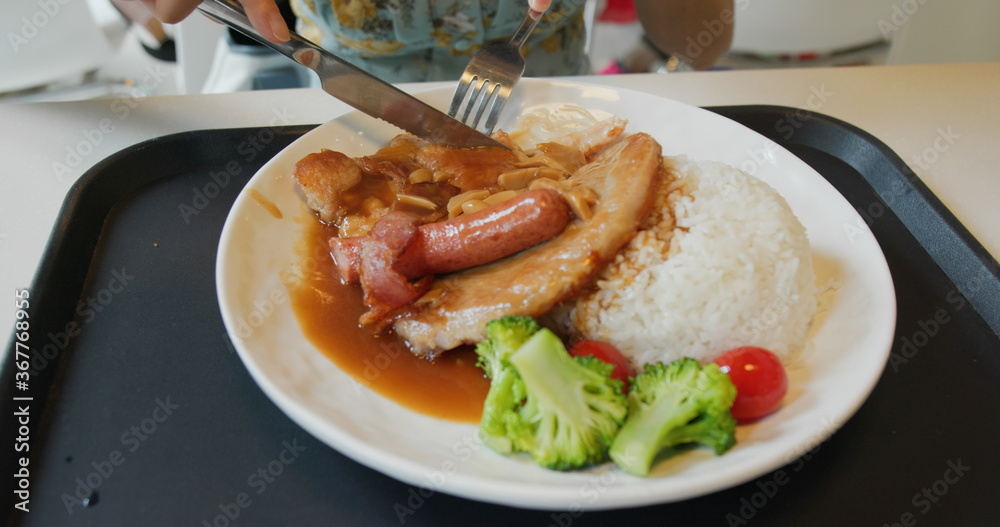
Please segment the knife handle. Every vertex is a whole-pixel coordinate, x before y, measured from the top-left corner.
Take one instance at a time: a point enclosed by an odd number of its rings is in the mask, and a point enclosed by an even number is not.
[[[319,56],[323,53],[321,49],[294,31],[290,31],[290,38],[287,42],[279,43],[272,42],[262,37],[252,25],[243,8],[236,0],[204,0],[196,7],[202,13],[215,20],[230,26],[249,37],[311,69],[316,70],[319,63]]]

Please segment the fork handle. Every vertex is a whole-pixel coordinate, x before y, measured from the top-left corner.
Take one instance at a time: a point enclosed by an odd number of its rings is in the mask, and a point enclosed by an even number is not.
[[[528,14],[517,29],[509,41],[514,44],[519,48],[521,47],[534,28],[537,24],[544,12],[529,8]]]
[[[322,52],[318,47],[294,31],[290,31],[290,39],[282,43],[271,42],[261,36],[252,25],[243,8],[236,0],[204,0],[198,5],[197,9],[211,18],[228,25],[268,47],[315,71],[319,61],[319,56],[317,52]]]

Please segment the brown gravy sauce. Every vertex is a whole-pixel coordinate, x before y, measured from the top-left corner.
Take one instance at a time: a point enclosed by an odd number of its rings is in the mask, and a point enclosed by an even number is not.
[[[402,340],[392,333],[376,336],[369,330],[359,327],[358,320],[364,309],[360,287],[341,284],[328,251],[327,241],[335,231],[307,213],[301,222],[306,228],[297,250],[302,270],[297,279],[283,280],[289,291],[292,309],[305,336],[332,361],[361,384],[411,410],[437,418],[465,422],[479,422],[489,384],[482,370],[476,366],[476,355],[470,347],[448,351],[433,362],[414,356]]]
[[[282,219],[283,216],[279,208],[270,200],[265,196],[256,190],[251,188],[248,192],[251,198],[260,205],[272,216],[277,219]]]

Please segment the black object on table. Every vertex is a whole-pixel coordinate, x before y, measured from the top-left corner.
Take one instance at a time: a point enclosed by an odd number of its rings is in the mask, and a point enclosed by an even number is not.
[[[194,131],[146,141],[104,160],[85,174],[67,197],[30,291],[32,370],[29,392],[15,390],[14,339],[1,373],[0,435],[8,445],[0,460],[4,480],[18,486],[19,457],[12,441],[25,431],[30,439],[30,513],[16,510],[17,495],[0,487],[8,526],[99,525],[297,525],[679,525],[1000,525],[1000,458],[994,449],[1000,440],[1000,312],[1000,274],[997,263],[893,152],[862,130],[820,114],[781,107],[749,106],[709,108],[770,138],[814,167],[857,208],[881,244],[892,273],[899,305],[891,360],[867,403],[828,440],[781,469],[734,488],[683,502],[612,511],[533,511],[481,503],[413,487],[362,466],[313,438],[284,415],[254,384],[228,340],[216,300],[214,267],[219,235],[231,205],[248,179],[272,156],[313,127],[290,127]],[[22,429],[14,417],[22,396],[32,397],[28,429]]]

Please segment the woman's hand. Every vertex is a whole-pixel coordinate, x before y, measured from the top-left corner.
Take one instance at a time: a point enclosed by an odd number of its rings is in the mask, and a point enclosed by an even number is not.
[[[289,38],[289,30],[274,0],[239,0],[254,28],[266,39],[272,42],[286,42]],[[152,10],[157,19],[165,23],[177,23],[189,16],[197,7],[201,0],[142,0]]]

